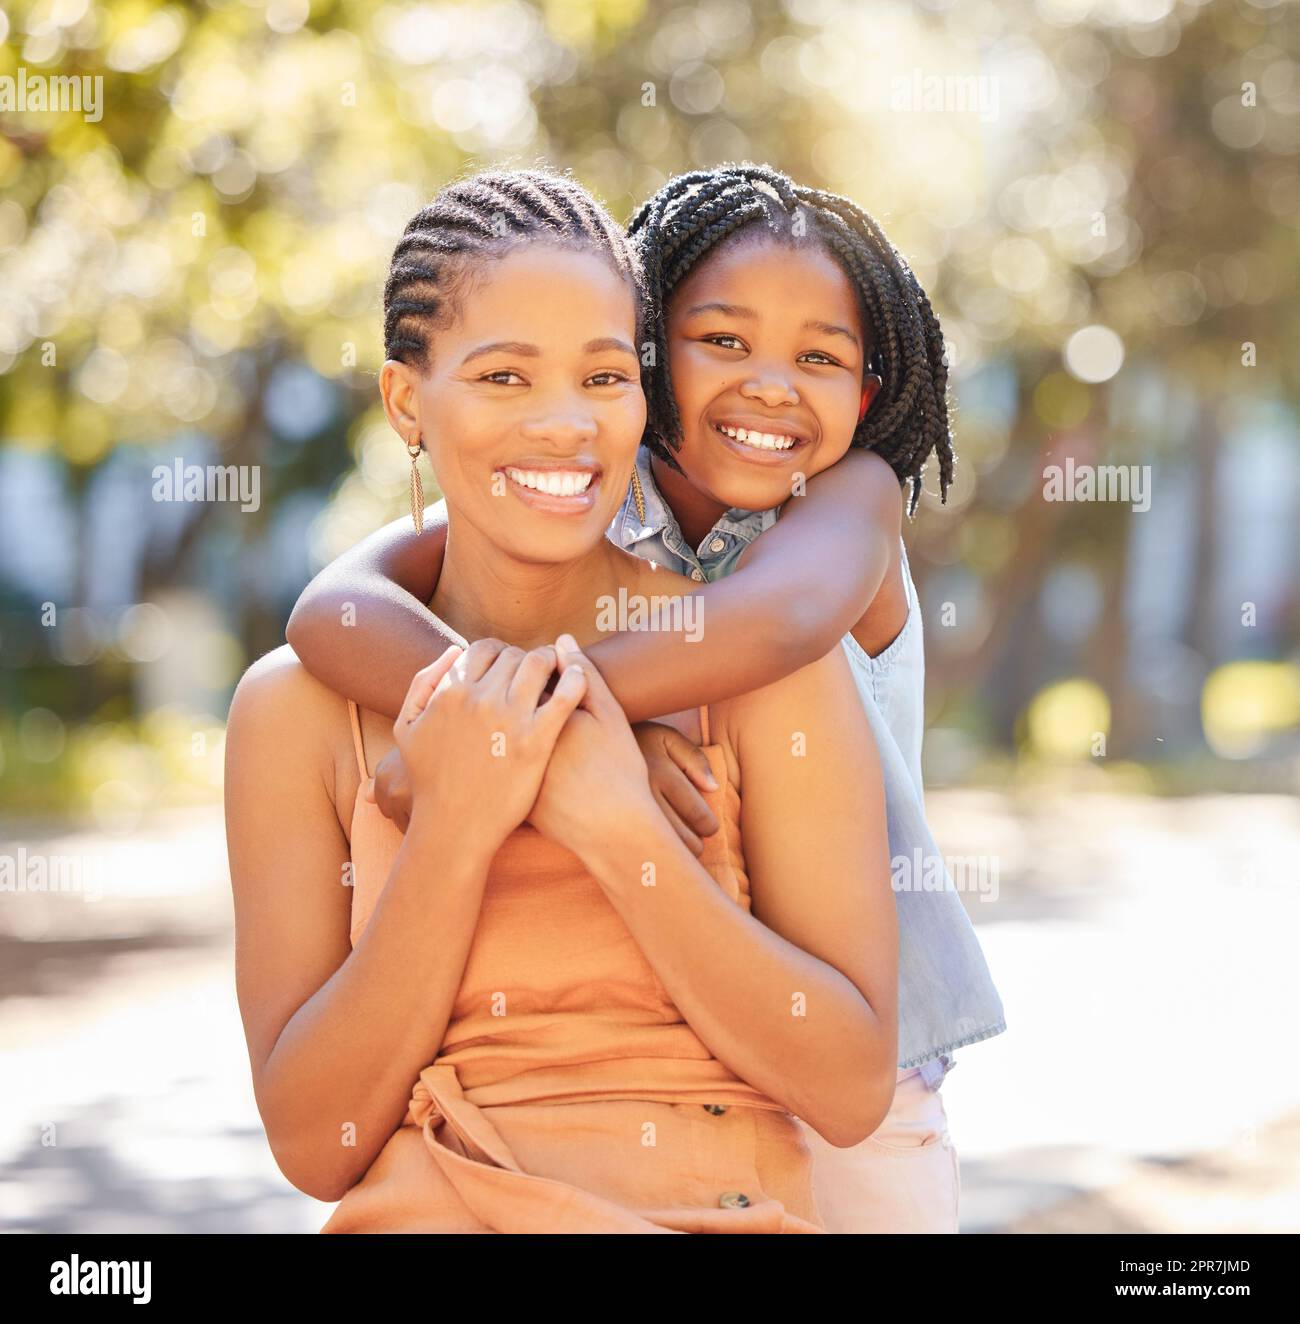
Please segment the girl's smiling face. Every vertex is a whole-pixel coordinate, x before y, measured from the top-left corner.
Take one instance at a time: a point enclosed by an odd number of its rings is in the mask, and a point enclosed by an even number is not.
[[[682,425],[681,445],[673,454],[696,493],[722,508],[760,510],[779,505],[790,497],[796,473],[808,478],[834,464],[846,453],[859,420],[869,345],[855,289],[846,273],[815,238],[803,243],[779,242],[761,231],[727,242],[700,263],[672,293],[665,318],[672,388]],[[655,471],[673,485],[672,477],[658,464]]]

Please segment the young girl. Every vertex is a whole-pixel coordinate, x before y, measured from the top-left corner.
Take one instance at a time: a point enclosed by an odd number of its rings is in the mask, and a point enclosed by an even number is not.
[[[879,764],[846,659],[837,651],[759,692],[661,719],[704,746],[718,786],[712,808],[726,824],[702,859],[684,847],[651,796],[645,763],[623,712],[581,650],[601,636],[596,598],[690,593],[692,582],[618,548],[604,536],[627,487],[646,417],[637,357],[637,274],[621,232],[574,182],[534,172],[492,172],[448,186],[406,229],[386,291],[386,359],[379,382],[388,419],[410,446],[426,445],[447,500],[447,545],[433,607],[457,630],[480,637],[466,650],[451,648],[412,681],[396,724],[341,701],[282,647],[253,665],[234,695],[227,736],[226,814],[235,905],[238,988],[259,1108],[277,1161],[299,1188],[338,1204],[324,1232],[822,1232],[799,1116],[835,1146],[856,1144],[879,1126],[895,1090],[897,945]],[[405,835],[359,794],[373,760],[396,747],[410,770],[413,812]],[[806,757],[791,759],[786,735],[797,723],[807,737]]]
[[[694,644],[655,630],[630,630],[594,645],[590,655],[637,729],[661,807],[694,850],[718,825],[698,794],[709,774],[678,734],[643,718],[763,686],[820,658],[841,639],[881,756],[899,925],[899,1074],[894,1104],[879,1131],[853,1150],[832,1150],[811,1133],[819,1207],[831,1231],[956,1231],[959,1175],[938,1090],[956,1050],[1005,1030],[1002,1007],[960,898],[932,881],[947,876],[924,818],[920,766],[923,707],[923,658],[919,608],[900,534],[903,484],[910,483],[914,511],[926,459],[936,454],[945,495],[952,469],[942,335],[928,300],[908,267],[869,215],[844,198],[799,186],[770,168],[747,165],[700,171],[672,180],[637,213],[628,229],[644,264],[654,318],[646,383],[650,422],[626,498],[608,533],[615,543],[700,582],[704,628]],[[395,712],[403,694],[396,677],[410,675],[456,637],[423,606],[434,590],[443,531],[437,508],[423,538],[391,526],[326,568],[302,596],[288,635],[309,670],[379,711]],[[388,767],[375,790],[386,813],[404,819],[401,769]],[[356,628],[341,628],[345,605],[355,606]],[[371,664],[380,655],[390,664],[386,679]]]

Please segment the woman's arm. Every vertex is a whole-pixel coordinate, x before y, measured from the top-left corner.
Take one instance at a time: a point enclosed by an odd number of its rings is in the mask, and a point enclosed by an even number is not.
[[[350,949],[349,847],[336,812],[331,733],[347,726],[341,700],[305,673],[286,647],[257,662],[241,681],[232,703],[227,733],[225,805],[235,914],[237,992],[249,1049],[255,1095],[271,1148],[284,1175],[299,1189],[324,1201],[336,1200],[362,1176],[404,1118],[413,1081],[439,1050],[476,924],[493,847],[433,812],[414,817],[375,910],[355,949]]]
[[[593,677],[585,707],[561,738],[532,818],[535,825],[573,850],[600,881],[675,1005],[713,1054],[739,1076],[806,1121],[835,1146],[855,1145],[874,1131],[890,1107],[897,1073],[897,928],[890,878],[882,781],[873,738],[842,652],[839,648],[786,680],[738,700],[721,715],[741,762],[744,842],[753,913],[734,903],[684,845],[644,791],[644,771],[626,751],[618,714],[602,706],[609,692]]]
[[[890,1109],[897,1076],[898,937],[882,770],[875,740],[843,650],[835,645],[827,655],[777,684],[720,707],[717,715],[740,762],[743,848],[754,916],[790,943],[835,971],[866,1001],[867,1023],[859,1056],[842,1055],[832,1068],[862,1074],[857,1081],[868,1097],[866,1133],[847,1142],[872,1134]],[[805,1103],[791,1110],[815,1126],[816,1087],[812,1079],[804,1078]],[[830,1012],[809,995],[806,1014],[810,1021]]]
[[[447,530],[445,504],[442,500],[425,512],[425,531],[418,536],[407,518],[393,521],[335,559],[315,576],[298,599],[286,628],[286,638],[306,668],[325,685],[370,710],[395,718],[414,674],[439,656],[448,645],[466,643],[426,608],[440,575]],[[378,657],[385,659],[382,668],[374,664]]]
[[[877,593],[898,547],[902,510],[902,491],[892,468],[872,451],[852,450],[837,463],[809,481],[806,495],[788,500],[777,524],[757,538],[743,554],[736,572],[701,589],[703,626],[700,639],[686,647],[673,633],[630,631],[599,641],[588,652],[632,722],[736,697],[764,687],[824,656],[859,622]]]

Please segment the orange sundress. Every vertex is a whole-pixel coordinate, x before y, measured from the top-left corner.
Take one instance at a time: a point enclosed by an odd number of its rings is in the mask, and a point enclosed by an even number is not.
[[[441,1050],[414,1083],[407,1115],[362,1179],[341,1199],[321,1232],[464,1232],[553,1233],[617,1232],[812,1233],[825,1231],[812,1196],[812,1154],[796,1118],[716,1060],[672,1004],[623,921],[576,856],[525,824],[511,834],[491,864],[477,927]],[[350,940],[356,945],[382,891],[403,835],[359,790],[350,827],[354,882]],[[722,748],[708,742],[707,710],[700,711],[704,750],[719,787],[707,796],[723,828],[706,841],[702,864],[737,904],[749,909],[749,887],[740,850],[740,795],[728,779]],[[369,778],[356,706],[349,707],[362,784]]]

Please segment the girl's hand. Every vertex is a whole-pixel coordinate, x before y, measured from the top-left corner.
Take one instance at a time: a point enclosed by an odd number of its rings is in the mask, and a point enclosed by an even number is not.
[[[453,645],[434,663],[415,675],[393,730],[411,782],[412,819],[433,814],[462,841],[476,843],[491,855],[530,812],[561,730],[585,693],[586,675],[577,667],[560,679],[548,701],[538,706],[544,689],[556,666],[555,650],[548,647],[525,651],[492,638],[473,642],[467,650]]]
[[[561,675],[556,694],[577,674],[586,675],[585,695],[560,732],[529,820],[539,831],[580,856],[599,839],[617,835],[629,815],[658,812],[650,788],[646,765],[623,711],[595,667],[578,648],[572,636],[561,635],[556,646]]]
[[[652,794],[667,819],[687,846],[698,856],[703,852],[702,838],[711,836],[719,830],[720,822],[700,792],[717,789],[717,783],[706,758],[698,746],[676,729],[663,723],[647,721],[635,724],[632,729],[646,764]]]
[[[363,792],[366,798],[377,804],[383,814],[394,823],[404,833],[409,826],[412,804],[412,790],[409,775],[400,749],[395,747],[382,758],[376,767],[374,776]]]

